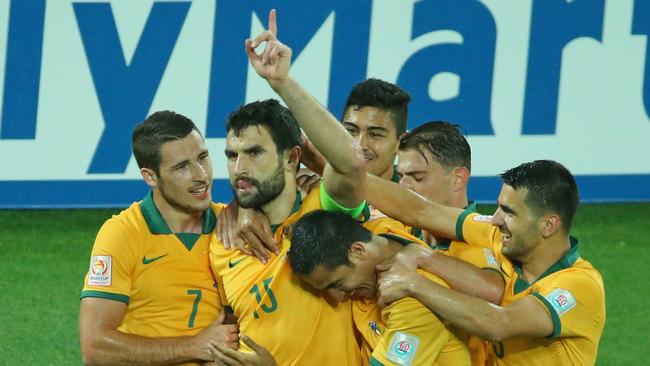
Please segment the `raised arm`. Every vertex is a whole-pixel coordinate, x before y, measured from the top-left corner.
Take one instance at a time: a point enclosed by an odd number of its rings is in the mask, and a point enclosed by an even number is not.
[[[367,174],[367,201],[387,215],[408,225],[420,228],[433,234],[452,239],[457,239],[456,226],[458,218],[463,211],[462,209],[439,205],[412,191],[397,184],[375,176]]]
[[[82,298],[80,307],[79,328],[82,357],[85,365],[159,365],[172,364],[200,360],[208,361],[213,359],[207,341],[212,341],[236,349],[238,340],[238,327],[234,325],[223,325],[223,313],[216,322],[196,335],[189,337],[151,338],[127,334],[117,330],[123,318],[127,305],[121,302],[99,298]]]
[[[323,180],[327,193],[339,204],[348,207],[358,206],[365,197],[365,163],[362,151],[360,147],[345,130],[341,124],[314,98],[300,85],[289,76],[290,63],[292,52],[290,48],[280,42],[276,37],[277,31],[275,10],[271,10],[269,17],[269,29],[253,40],[246,40],[246,50],[251,64],[258,74],[267,80],[269,84],[284,101],[314,146],[328,162],[323,171]],[[254,50],[263,43],[267,43],[264,50],[259,56]]]

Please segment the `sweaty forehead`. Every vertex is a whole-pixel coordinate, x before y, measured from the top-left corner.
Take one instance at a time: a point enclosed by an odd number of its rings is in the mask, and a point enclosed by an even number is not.
[[[230,130],[227,135],[226,144],[227,149],[234,150],[246,149],[247,148],[254,145],[259,145],[268,149],[275,148],[275,145],[272,137],[265,126],[254,125],[239,131],[239,133],[235,134],[234,130]]]

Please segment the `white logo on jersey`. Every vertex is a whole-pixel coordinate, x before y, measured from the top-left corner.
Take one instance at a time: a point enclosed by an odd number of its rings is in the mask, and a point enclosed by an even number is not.
[[[88,273],[88,285],[97,286],[110,286],[112,282],[112,260],[111,256],[92,256]]]
[[[474,222],[491,223],[492,219],[493,216],[489,215],[476,215],[472,218]]]
[[[419,343],[419,337],[400,332],[398,331],[392,336],[388,352],[386,356],[388,360],[392,361],[401,366],[410,366],[413,362]]]
[[[565,289],[557,288],[545,297],[551,304],[554,309],[558,315],[560,317],[576,306],[576,301],[571,292]]]

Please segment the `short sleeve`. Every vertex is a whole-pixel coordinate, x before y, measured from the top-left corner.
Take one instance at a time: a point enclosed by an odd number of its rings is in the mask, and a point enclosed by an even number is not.
[[[602,329],[605,319],[605,302],[602,282],[587,273],[573,271],[560,274],[548,280],[538,282],[533,289],[532,295],[545,306],[553,321],[554,330],[550,338],[564,337],[589,336],[595,334],[598,329]]]
[[[457,219],[456,231],[456,235],[459,241],[463,241],[469,244],[490,249],[494,253],[499,252],[498,244],[501,242],[502,236],[497,227],[491,224],[491,216],[481,215],[474,213],[469,210],[465,210]]]
[[[381,339],[374,350],[371,359],[371,365],[432,365],[434,360],[439,360],[443,352],[448,360],[453,357],[454,362],[449,364],[469,365],[470,360],[468,351],[465,345],[458,341],[437,316],[421,303],[413,298],[408,297],[397,301],[382,310],[385,325],[385,329]],[[422,275],[443,286],[448,287],[442,280],[435,276],[419,270]],[[450,343],[454,346],[453,350],[449,350]]]
[[[117,219],[113,218],[107,221],[100,229],[92,249],[89,267],[85,280],[81,298],[90,297],[104,298],[122,302],[128,304],[131,293],[132,280],[131,276],[137,263],[134,241],[141,240],[137,232],[131,232]]]

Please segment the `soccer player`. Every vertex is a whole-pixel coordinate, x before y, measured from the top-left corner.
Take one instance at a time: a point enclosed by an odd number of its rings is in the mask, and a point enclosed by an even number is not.
[[[396,301],[378,312],[375,304],[377,284],[376,266],[390,259],[407,244],[427,246],[404,231],[385,225],[362,224],[348,216],[324,211],[315,211],[304,216],[295,224],[291,236],[291,250],[289,258],[293,272],[320,291],[339,290],[354,298],[355,322],[370,349],[369,365],[470,365],[470,358],[467,346],[430,311],[414,298],[404,298]],[[446,283],[436,276],[422,271],[423,276],[443,287],[447,287]]]
[[[364,207],[365,175],[363,155],[361,150],[335,118],[288,75],[292,50],[276,40],[275,11],[270,11],[269,28],[254,40],[246,40],[246,51],[252,66],[282,98],[291,111],[272,100],[248,104],[231,114],[227,124],[226,152],[229,177],[237,202],[241,207],[260,209],[269,219],[279,246],[279,255],[271,257],[266,265],[239,251],[226,250],[216,237],[210,248],[211,265],[217,280],[223,304],[233,310],[242,331],[271,353],[279,365],[328,364],[357,365],[361,362],[359,345],[355,335],[350,302],[329,303],[317,294],[307,289],[293,276],[286,257],[291,244],[283,237],[287,228],[306,212],[322,208],[339,211],[357,217]],[[297,193],[296,173],[300,158],[300,131],[298,123],[329,163],[324,170],[322,184],[302,201]],[[258,56],[254,50],[265,41],[267,46],[262,54]],[[256,353],[243,343],[239,345],[243,352]],[[326,143],[330,139],[337,144]]]
[[[362,148],[366,164],[366,170],[372,174],[395,182],[399,181],[394,164],[400,137],[406,132],[408,106],[411,96],[397,85],[377,79],[371,78],[356,84],[351,91],[345,105],[342,121],[344,127]],[[255,210],[237,209],[236,205],[232,204],[219,216],[218,236],[227,247],[237,247],[250,254],[254,254],[263,262],[270,258],[271,252],[267,248],[277,252],[277,248],[273,240],[266,217]],[[319,184],[319,176],[325,163],[309,167],[313,170],[301,169],[297,176],[298,188],[303,196]],[[320,153],[311,147],[309,140],[305,140],[302,146],[303,156],[308,153],[319,158]],[[372,218],[385,216],[370,206],[367,214]],[[314,159],[320,163],[323,159]],[[248,248],[243,244],[251,244]]]
[[[423,123],[404,135],[400,140],[397,169],[400,179],[399,184],[439,204],[463,209],[474,212],[476,205],[468,200],[467,189],[471,168],[471,150],[469,144],[456,125],[440,121]],[[482,298],[495,304],[499,304],[503,296],[504,282],[493,253],[491,249],[441,237],[436,237],[418,228],[412,228],[412,234],[426,242],[437,251],[428,251],[418,245],[409,246],[404,252],[414,251],[416,256],[421,251],[425,252],[428,260],[419,264],[422,268],[441,277],[455,290]],[[473,365],[481,365],[485,363],[487,345],[476,337],[469,339],[469,334],[458,334],[469,344]]]
[[[394,169],[394,162],[401,136],[407,131],[407,120],[408,104],[411,98],[408,93],[396,85],[376,78],[370,78],[355,85],[348,96],[343,115],[342,122],[345,128],[362,147],[366,164],[366,171],[376,176],[397,182],[399,180]]]
[[[492,249],[495,253],[506,282],[501,306],[495,306],[483,300],[441,287],[409,269],[400,259],[380,279],[380,303],[385,304],[406,296],[415,297],[437,314],[451,323],[493,342],[489,362],[493,364],[517,364],[538,365],[561,364],[594,364],[605,320],[604,286],[600,274],[591,264],[580,257],[578,241],[569,234],[579,200],[575,179],[565,167],[553,161],[540,160],[519,165],[502,174],[503,184],[498,200],[498,209],[493,216],[484,216],[436,204],[383,180],[368,178],[369,198],[377,197],[376,204],[397,218],[441,236],[453,238]]]
[[[192,121],[181,115],[168,111],[154,113],[134,128],[132,139],[133,152],[145,182],[152,190],[142,201],[134,203],[127,209],[105,222],[98,233],[92,251],[89,269],[81,296],[79,327],[82,356],[85,364],[175,364],[194,361],[208,361],[213,359],[207,344],[209,340],[230,347],[237,347],[238,329],[236,325],[223,325],[222,309],[208,261],[208,251],[210,238],[215,226],[215,215],[222,207],[211,203],[212,164],[202,136]]]

